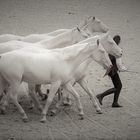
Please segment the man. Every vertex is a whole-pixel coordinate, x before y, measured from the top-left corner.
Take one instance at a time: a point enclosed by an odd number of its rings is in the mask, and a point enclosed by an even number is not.
[[[126,70],[125,66],[122,65],[122,63],[121,58],[117,59],[113,56],[109,54],[109,57],[113,65],[112,69],[111,70],[108,75],[111,79],[114,86],[113,88],[107,90],[101,94],[99,94],[96,96],[99,101],[99,102],[102,106],[102,101],[105,96],[109,95],[114,93],[114,99],[112,105],[112,107],[118,108],[119,107],[123,107],[118,103],[118,99],[122,88],[122,84],[119,76],[118,71],[124,71]],[[121,38],[119,35],[115,35],[113,39],[116,43],[118,45],[120,44]]]

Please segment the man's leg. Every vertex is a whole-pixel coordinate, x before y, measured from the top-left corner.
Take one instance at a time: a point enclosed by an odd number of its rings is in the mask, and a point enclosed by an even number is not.
[[[111,88],[100,94],[99,94],[96,96],[99,101],[99,102],[102,106],[102,101],[105,96],[109,95],[114,93],[115,95],[116,90],[115,86],[118,86],[116,85],[117,81],[116,83],[117,80],[115,75],[111,76],[110,77],[114,86],[114,88]],[[117,78],[118,78],[118,77],[117,76]]]
[[[114,88],[112,88],[107,90],[101,94],[99,94],[96,96],[99,101],[99,102],[102,106],[102,101],[104,97],[111,94],[115,92],[117,90]]]
[[[116,90],[114,93],[114,99],[112,105],[112,107],[121,107],[123,106],[119,105],[118,100],[120,93],[120,92],[122,88],[122,84],[118,73],[117,72],[114,76],[114,80],[112,81]]]

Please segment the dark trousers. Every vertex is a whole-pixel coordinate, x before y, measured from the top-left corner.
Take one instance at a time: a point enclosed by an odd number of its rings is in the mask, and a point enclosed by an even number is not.
[[[109,89],[101,94],[102,97],[105,97],[106,96],[114,93],[114,98],[113,103],[117,103],[118,101],[118,100],[122,86],[122,84],[118,73],[116,73],[112,76],[110,76],[111,79],[114,86],[114,88]]]

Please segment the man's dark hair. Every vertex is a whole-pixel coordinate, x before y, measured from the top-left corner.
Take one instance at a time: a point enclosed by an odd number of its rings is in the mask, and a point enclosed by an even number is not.
[[[113,39],[117,45],[119,45],[121,40],[121,37],[119,35],[115,35],[113,38]]]

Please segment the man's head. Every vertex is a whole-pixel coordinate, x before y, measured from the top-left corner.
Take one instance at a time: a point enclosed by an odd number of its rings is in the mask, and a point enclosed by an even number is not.
[[[113,38],[113,39],[117,45],[119,45],[121,40],[121,37],[119,35],[115,35]]]

